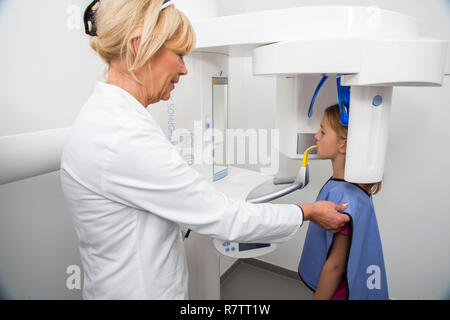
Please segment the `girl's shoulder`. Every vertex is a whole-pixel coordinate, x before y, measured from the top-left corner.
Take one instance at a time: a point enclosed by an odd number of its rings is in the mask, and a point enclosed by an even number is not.
[[[346,180],[330,178],[325,184],[322,188],[321,192],[326,192],[332,194],[352,194],[360,196],[363,196],[363,198],[371,198],[371,195],[363,188],[358,184],[345,181]]]
[[[367,209],[373,210],[373,204],[371,195],[366,192],[363,188],[356,184],[351,183],[344,180],[334,179],[330,179],[323,187],[317,199],[318,200],[326,200],[331,201],[337,203],[348,202],[349,205],[348,210],[351,211],[364,211]]]

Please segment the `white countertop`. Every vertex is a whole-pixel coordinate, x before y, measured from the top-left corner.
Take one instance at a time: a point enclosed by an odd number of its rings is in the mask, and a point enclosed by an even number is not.
[[[237,167],[229,166],[228,169],[228,175],[220,180],[212,182],[211,175],[212,177],[211,167],[194,165],[193,168],[213,183],[216,188],[231,198],[241,200],[245,200],[247,196],[255,187],[268,180],[273,178],[273,176],[263,174],[257,171],[253,171]]]

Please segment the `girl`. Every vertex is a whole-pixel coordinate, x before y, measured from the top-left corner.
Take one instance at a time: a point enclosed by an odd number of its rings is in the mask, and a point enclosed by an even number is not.
[[[316,200],[329,200],[337,203],[348,202],[348,208],[344,213],[350,217],[350,222],[337,233],[333,234],[322,229],[312,222],[310,222],[298,270],[301,278],[315,293],[313,299],[329,299],[334,300],[357,299],[388,299],[388,292],[382,248],[371,194],[375,194],[381,189],[381,182],[373,184],[352,184],[344,180],[346,148],[347,127],[341,124],[339,109],[337,104],[326,109],[321,124],[320,129],[315,136],[318,147],[318,157],[322,159],[330,159],[333,167],[333,175],[322,188]]]

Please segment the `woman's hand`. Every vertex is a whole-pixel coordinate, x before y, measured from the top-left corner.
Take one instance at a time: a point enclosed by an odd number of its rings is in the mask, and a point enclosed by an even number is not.
[[[340,211],[344,211],[348,206],[348,203],[335,204],[335,203],[328,201],[318,201],[311,204],[303,204],[299,206],[303,209],[304,216],[304,220],[310,220],[312,221],[322,228],[333,233],[338,232],[350,219],[348,215],[340,213]]]

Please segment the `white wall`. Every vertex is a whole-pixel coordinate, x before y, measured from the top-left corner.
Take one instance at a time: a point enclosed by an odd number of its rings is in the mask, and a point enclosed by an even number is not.
[[[63,197],[59,181],[59,171],[48,174],[0,186],[0,299],[2,294],[9,299],[81,299],[81,290],[68,290],[65,283],[70,275],[66,273],[68,266],[74,265],[81,266],[78,250],[78,240]]]
[[[450,233],[450,209],[445,200],[450,192],[450,133],[447,128],[450,121],[450,80],[448,75],[442,88],[395,88],[383,190],[374,198],[383,244],[391,299],[441,299],[450,297]],[[275,115],[275,84],[272,78],[256,78],[251,75],[251,59],[243,57],[230,58],[230,126],[234,128],[273,128]],[[422,34],[429,37],[450,39],[450,5],[445,0],[420,1],[403,0],[399,1],[375,0],[371,1],[293,0],[246,0],[241,2],[241,7],[233,6],[234,0],[223,7],[224,12],[230,14],[309,5],[355,5],[360,6],[375,5],[382,8],[406,13],[419,19],[422,24]],[[260,259],[296,272],[307,228],[306,224],[292,240],[280,246],[276,251]],[[308,187],[280,201],[301,203],[313,201],[321,186],[331,175],[330,163],[315,160],[311,165],[311,182]],[[282,170],[296,173],[297,164],[288,160],[289,164]],[[245,166],[254,170],[256,166]]]
[[[82,11],[89,1],[64,0],[60,1],[5,0],[0,2],[0,38],[2,42],[2,49],[0,53],[0,93],[1,101],[0,136],[70,126],[79,109],[91,92],[93,83],[97,77],[102,75],[103,66],[89,47],[88,40],[82,28]]]
[[[91,0],[45,0],[41,1],[25,0],[2,0],[0,4],[0,92],[0,136],[17,134],[71,126],[75,117],[92,90],[94,82],[103,76],[104,66],[90,48],[82,26],[82,12]],[[78,249],[78,242],[72,222],[61,192],[58,172],[48,174],[0,186],[0,298],[21,299],[81,299],[81,290],[69,290],[66,286],[66,280],[70,275],[65,272],[70,265],[81,266]]]

